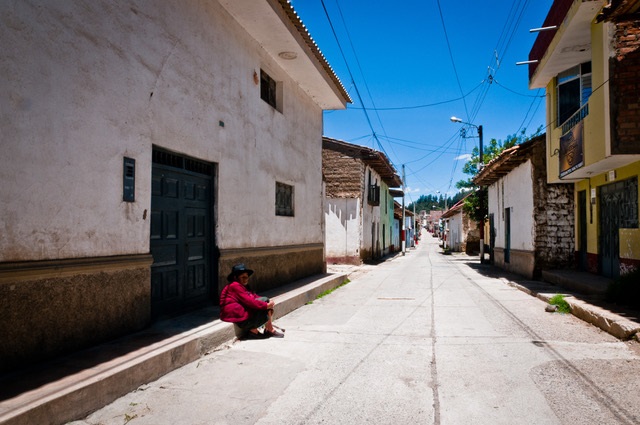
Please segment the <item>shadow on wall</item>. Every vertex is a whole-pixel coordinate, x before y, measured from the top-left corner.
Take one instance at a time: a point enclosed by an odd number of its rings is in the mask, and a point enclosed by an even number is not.
[[[347,221],[352,221],[356,219],[358,215],[358,199],[354,198],[344,198],[340,199],[329,199],[325,204],[325,214],[329,216],[332,215],[336,216],[340,221],[343,228],[347,229]]]

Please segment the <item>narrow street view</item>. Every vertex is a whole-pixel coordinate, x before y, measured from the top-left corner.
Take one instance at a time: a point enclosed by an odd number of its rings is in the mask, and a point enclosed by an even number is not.
[[[276,321],[286,332],[286,338],[251,341],[236,341],[131,393],[73,425],[158,424],[583,424],[635,424],[640,422],[638,375],[640,371],[640,354],[637,343],[625,343],[571,315],[545,312],[545,303],[507,284],[507,279],[492,276],[492,268],[478,264],[478,256],[442,255],[436,239],[428,235],[416,249],[375,266],[365,266],[350,283]]]
[[[246,424],[405,425],[640,424],[640,0],[416,0],[407,2],[351,0],[0,0],[0,425],[229,425]]]

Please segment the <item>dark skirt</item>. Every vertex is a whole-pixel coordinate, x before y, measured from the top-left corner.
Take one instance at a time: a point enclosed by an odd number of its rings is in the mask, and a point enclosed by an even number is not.
[[[259,328],[261,326],[265,325],[268,321],[268,310],[252,310],[250,313],[250,317],[244,321],[235,324],[243,330],[243,331],[247,331],[253,329]]]

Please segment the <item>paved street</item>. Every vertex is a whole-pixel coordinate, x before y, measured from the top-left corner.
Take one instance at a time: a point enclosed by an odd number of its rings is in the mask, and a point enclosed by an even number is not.
[[[640,353],[636,343],[622,342],[573,316],[545,312],[545,303],[491,276],[489,266],[479,266],[477,257],[440,255],[436,240],[427,235],[416,249],[352,276],[352,282],[278,320],[278,325],[287,329],[285,339],[234,342],[121,398],[76,424],[355,424],[640,424]]]

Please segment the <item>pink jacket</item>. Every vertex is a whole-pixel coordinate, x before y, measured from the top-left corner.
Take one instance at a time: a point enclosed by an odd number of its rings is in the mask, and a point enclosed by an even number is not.
[[[268,310],[267,303],[256,298],[260,296],[250,291],[242,284],[234,281],[226,285],[221,292],[220,301],[220,320],[227,322],[241,322],[250,318],[250,310]]]

